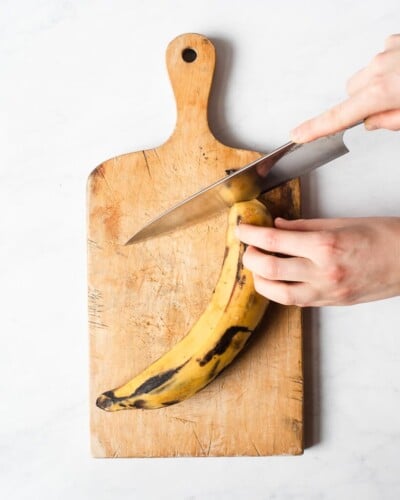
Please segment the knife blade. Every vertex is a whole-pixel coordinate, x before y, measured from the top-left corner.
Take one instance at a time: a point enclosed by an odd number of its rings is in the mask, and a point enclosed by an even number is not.
[[[207,219],[230,207],[236,202],[249,200],[277,187],[287,181],[305,174],[349,152],[343,141],[343,135],[346,130],[303,144],[288,142],[282,146],[222,178],[180,202],[153,219],[124,244],[127,245],[134,244],[158,236],[169,233],[175,230]]]

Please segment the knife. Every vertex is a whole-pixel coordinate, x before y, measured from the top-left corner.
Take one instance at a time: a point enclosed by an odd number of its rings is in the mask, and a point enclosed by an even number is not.
[[[288,142],[280,147],[224,177],[187,198],[153,219],[127,241],[126,246],[161,235],[206,219],[217,214],[237,202],[252,199],[292,179],[303,175],[349,152],[343,141],[343,136],[345,131],[359,124],[359,123],[335,134],[323,137],[305,144]]]

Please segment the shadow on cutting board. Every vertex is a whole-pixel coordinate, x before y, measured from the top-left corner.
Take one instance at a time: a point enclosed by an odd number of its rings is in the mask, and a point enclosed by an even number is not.
[[[320,355],[319,310],[315,308],[303,308],[303,359],[304,381],[304,447],[309,448],[319,443],[322,439],[321,416]],[[221,97],[227,95],[227,88],[232,67],[234,50],[233,43],[225,39],[210,35],[210,39],[216,48],[217,55],[216,68],[211,93],[208,113],[210,126],[214,134],[220,141],[229,146],[250,149],[235,133],[234,125],[227,122],[225,110],[225,103]],[[308,176],[301,181],[302,199],[302,216],[306,218],[315,212],[315,200],[312,191],[315,192],[315,177],[311,182]],[[266,143],[264,150],[268,151],[274,146]]]
[[[303,361],[304,386],[304,448],[307,449],[321,442],[321,398],[320,375],[320,350],[319,327],[319,312],[317,308],[305,308],[303,311]]]
[[[317,444],[322,441],[322,427],[321,410],[322,406],[321,385],[321,365],[320,342],[320,332],[319,323],[320,317],[319,308],[303,308],[303,363],[304,385],[304,449],[309,448]],[[307,218],[314,217],[317,212],[317,201],[315,194],[317,191],[315,177],[306,176],[301,179],[302,205],[302,217]]]

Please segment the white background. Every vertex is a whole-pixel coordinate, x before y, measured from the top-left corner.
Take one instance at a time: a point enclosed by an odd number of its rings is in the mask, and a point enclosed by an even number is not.
[[[106,460],[90,458],[88,419],[88,350],[86,286],[85,193],[87,175],[97,164],[112,156],[159,145],[169,136],[175,121],[175,108],[164,62],[166,44],[180,33],[199,32],[211,38],[217,47],[218,66],[209,119],[216,136],[233,146],[266,151],[286,141],[291,127],[344,98],[345,80],[383,48],[385,36],[400,31],[400,5],[398,0],[364,1],[217,1],[7,0],[0,0],[0,178],[1,374],[0,479],[2,498],[10,499],[254,499],[396,499],[400,497],[400,361],[399,298],[351,307],[335,307],[306,312],[305,351],[306,379],[306,439],[309,446],[302,457]],[[366,132],[359,128],[348,133],[345,139],[352,152],[304,180],[304,216],[400,215],[400,133]]]

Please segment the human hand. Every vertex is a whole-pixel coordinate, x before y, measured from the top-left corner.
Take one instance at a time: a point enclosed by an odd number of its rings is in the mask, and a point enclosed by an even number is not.
[[[263,227],[239,224],[237,234],[240,240],[249,245],[243,256],[243,265],[253,273],[255,288],[262,295],[276,302],[287,305],[310,306],[347,305],[377,300],[400,295],[400,217],[375,217],[373,218],[303,219],[291,221],[280,218],[275,219],[275,228]],[[272,255],[264,251],[287,255]]]
[[[385,50],[375,56],[369,64],[351,77],[347,84],[347,91],[349,98],[318,116],[303,123],[291,132],[292,140],[299,143],[308,142],[317,138],[337,132],[365,119],[365,127],[369,130],[380,128],[395,130],[400,130],[400,34],[388,36],[385,45]]]

